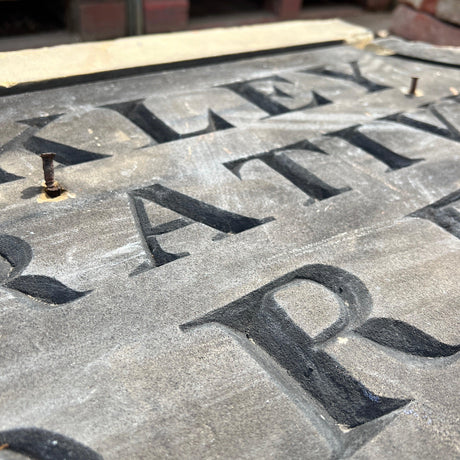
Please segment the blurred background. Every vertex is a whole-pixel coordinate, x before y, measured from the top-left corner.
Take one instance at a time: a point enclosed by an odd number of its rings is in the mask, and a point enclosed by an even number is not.
[[[45,1],[29,0],[0,0],[0,51],[31,48],[83,41],[108,39],[141,34],[261,23],[297,19],[321,19],[338,17],[353,23],[367,27],[375,32],[389,30],[408,39],[434,42],[441,40],[442,44],[460,44],[460,0],[239,0],[224,1],[214,0],[49,0]],[[432,32],[427,37],[427,28]]]
[[[369,12],[381,12],[379,16],[374,18],[374,22],[382,21],[382,29],[387,25],[385,21],[390,16],[389,11],[394,4],[393,0],[350,0],[346,1],[290,0],[232,0],[228,1],[210,0],[49,0],[45,1],[29,0],[0,0],[0,51],[37,47],[91,40],[111,39],[124,36],[151,33],[270,22],[292,19],[320,19],[336,17],[353,18],[366,22],[373,19]]]

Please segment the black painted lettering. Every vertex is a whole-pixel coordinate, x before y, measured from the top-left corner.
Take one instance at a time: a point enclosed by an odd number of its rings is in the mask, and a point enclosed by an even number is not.
[[[458,238],[460,238],[460,213],[453,207],[451,205],[457,201],[460,206],[460,189],[427,206],[410,214],[409,217],[415,217],[429,220],[442,228]]]
[[[6,273],[0,272],[0,283],[7,288],[20,292],[37,300],[50,304],[64,304],[75,300],[89,293],[91,291],[76,291],[66,286],[54,278],[40,275],[20,275],[32,260],[33,254],[31,247],[28,243],[17,237],[4,234],[0,236],[0,257],[6,261],[9,267]]]
[[[359,65],[357,61],[353,61],[348,63],[350,72],[348,73],[332,69],[328,67],[323,67],[312,69],[307,69],[302,71],[302,72],[316,75],[339,79],[352,82],[361,86],[365,88],[369,92],[374,92],[384,90],[390,88],[387,86],[378,84],[370,80],[362,75]]]
[[[51,122],[59,118],[62,114],[57,115],[42,117],[19,121],[19,123],[28,125],[30,127],[9,141],[0,148],[0,154],[7,151],[24,147],[24,145],[29,139],[32,136],[40,129],[44,127]],[[23,178],[23,177],[8,173],[0,168],[0,184],[17,180]]]
[[[355,330],[356,333],[374,342],[401,352],[417,356],[428,358],[441,358],[451,356],[460,351],[460,345],[449,345],[439,341],[433,337],[414,327],[404,322],[388,318],[372,318],[363,325]]]
[[[388,318],[374,318],[367,320],[372,308],[372,297],[362,281],[347,271],[328,265],[308,265],[289,273],[225,306],[180,326],[184,332],[196,327],[216,323],[232,330],[241,344],[251,352],[275,379],[279,380],[273,366],[267,365],[266,353],[297,383],[292,385],[282,377],[280,382],[297,402],[304,391],[324,409],[323,415],[313,410],[308,413],[320,424],[327,419],[328,436],[334,451],[333,459],[351,454],[379,431],[389,419],[389,414],[406,405],[411,399],[388,398],[374,393],[357,380],[322,348],[325,344],[351,332],[385,347],[418,357],[437,358],[453,355],[460,350],[460,346],[446,345],[409,324]],[[334,294],[341,310],[337,320],[315,337],[311,337],[290,318],[286,312],[274,299],[277,291],[300,280],[308,280],[324,286]],[[346,430],[337,430],[337,423]]]
[[[381,144],[373,140],[359,131],[359,126],[354,126],[335,132],[327,134],[329,136],[335,136],[343,139],[355,146],[363,150],[375,158],[388,166],[388,171],[392,171],[407,167],[423,160],[424,159],[411,159],[398,154]]]
[[[317,200],[323,200],[342,193],[351,190],[349,187],[341,188],[336,188],[328,184],[306,169],[294,161],[284,152],[290,150],[303,150],[319,152],[325,154],[327,154],[313,144],[307,141],[300,142],[283,148],[273,150],[268,152],[228,162],[223,164],[241,180],[240,171],[241,167],[247,162],[256,159],[261,160],[271,168],[284,177],[309,196]]]
[[[368,290],[360,280],[346,271],[331,266],[319,265],[311,265],[292,272],[224,307],[180,327],[184,330],[208,323],[219,323],[244,335],[265,351],[295,379],[303,389],[312,395],[338,423],[352,428],[382,416],[406,404],[408,400],[387,398],[376,395],[367,389],[326,353],[320,349],[321,344],[332,338],[337,337],[340,332],[353,329],[361,324],[369,314],[371,306],[371,299]],[[276,291],[297,280],[310,280],[321,284],[336,294],[342,311],[338,320],[315,339],[310,337],[294,323],[284,310],[274,301]]]
[[[24,124],[30,126],[19,135],[8,142],[0,148],[0,154],[9,150],[23,148],[37,155],[50,152],[55,153],[55,160],[65,166],[79,164],[104,158],[109,156],[75,148],[75,147],[35,136],[39,131],[50,123],[60,118],[62,114],[48,116],[18,121],[18,123]],[[8,173],[0,168],[0,184],[23,178],[12,174]]]
[[[0,169],[0,184],[1,184],[25,178],[22,176],[18,176],[14,174],[8,172],[1,168]]]
[[[202,130],[185,134],[179,134],[148,109],[144,104],[142,100],[136,100],[107,105],[102,107],[108,109],[116,111],[125,117],[152,138],[152,140],[159,144],[192,137],[221,130],[232,128],[233,126],[210,109],[208,109],[208,127]]]
[[[293,111],[284,105],[275,98],[282,97],[293,98],[293,96],[280,89],[275,85],[278,83],[292,84],[293,83],[279,76],[276,75],[268,77],[223,85],[222,87],[229,89],[253,104],[257,106],[272,116],[278,115]],[[301,110],[331,103],[331,101],[311,90],[312,98],[312,102],[298,107],[294,110]],[[271,86],[271,94],[266,94],[255,87],[261,83],[269,83]]]
[[[460,132],[438,109],[434,106],[427,108],[428,113],[441,123],[444,127],[437,126],[434,124],[419,120],[404,114],[398,114],[385,118],[388,120],[393,121],[433,134],[440,136],[453,141],[460,142]]]
[[[111,156],[109,155],[100,154],[84,150],[78,149],[69,145],[44,139],[36,136],[39,130],[62,116],[61,114],[43,117],[25,120],[19,122],[31,127],[21,134],[17,140],[27,150],[38,155],[44,153],[51,152],[56,153],[55,160],[65,166],[74,165],[97,160]]]
[[[0,432],[0,444],[3,449],[9,450],[25,456],[37,459],[48,460],[72,459],[75,460],[103,460],[102,456],[86,446],[72,439],[57,433],[37,428],[19,428]]]
[[[219,237],[228,234],[237,234],[273,220],[273,218],[259,219],[247,217],[218,208],[158,184],[154,185],[129,192],[130,198],[139,229],[151,258],[149,262],[149,268],[157,267],[189,255],[189,253],[172,254],[163,250],[158,243],[157,236],[163,234],[172,232],[196,222],[204,224],[219,231]],[[142,200],[150,201],[184,216],[183,217],[157,226],[152,226],[147,215]]]

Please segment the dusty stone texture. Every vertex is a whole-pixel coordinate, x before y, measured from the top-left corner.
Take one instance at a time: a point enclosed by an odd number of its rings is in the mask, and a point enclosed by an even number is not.
[[[368,43],[372,41],[372,32],[365,28],[347,23],[338,19],[326,20],[301,20],[262,25],[254,25],[160,34],[145,35],[91,43],[84,43],[0,53],[0,89],[57,79],[150,66],[161,65],[243,53],[257,52],[282,48],[325,43],[333,41],[342,41],[350,44],[357,43]],[[170,2],[173,14],[180,0]]]
[[[398,36],[406,39],[426,42],[442,46],[460,46],[460,27],[456,24],[447,23],[437,18],[437,17],[401,4],[396,7],[393,13],[392,18],[391,32]]]
[[[459,69],[395,56],[378,56],[346,46],[326,46],[319,49],[286,53],[0,98],[0,291],[1,441],[21,452],[52,455],[55,448],[68,448],[80,458],[261,458],[454,458],[459,455],[458,406],[458,319],[460,236],[460,138],[459,99],[451,92],[459,83]],[[43,200],[41,162],[38,152],[56,152],[56,178],[70,194],[62,201]],[[411,75],[421,77],[417,96],[407,96]],[[11,449],[3,449],[0,458],[16,458]],[[30,427],[42,431],[14,431]]]
[[[460,9],[459,5],[458,0],[404,0],[399,3],[405,3],[410,5],[414,8],[428,13],[437,17],[442,20],[455,24],[460,25]]]
[[[415,59],[440,63],[447,64],[450,66],[460,66],[460,47],[434,47],[427,43],[406,41],[399,38],[389,37],[389,38],[376,40],[375,43],[386,51],[403,56],[410,57]]]

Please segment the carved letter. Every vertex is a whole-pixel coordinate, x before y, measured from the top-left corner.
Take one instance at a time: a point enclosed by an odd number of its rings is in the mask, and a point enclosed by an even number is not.
[[[291,82],[279,76],[273,76],[225,85],[221,86],[231,90],[253,104],[257,106],[272,116],[277,115],[293,111],[275,99],[281,97],[294,98],[292,96],[279,89],[275,83],[283,83],[292,84]],[[332,102],[311,90],[312,100],[309,104],[297,108],[294,110],[301,110],[327,104]],[[256,84],[267,83],[272,86],[272,94],[268,95],[256,88]]]
[[[383,145],[373,140],[359,131],[359,126],[354,126],[336,132],[327,134],[329,136],[336,136],[341,138],[353,145],[363,150],[385,164],[389,167],[388,171],[397,170],[408,166],[423,160],[421,159],[411,159],[398,154],[389,149]]]
[[[4,145],[0,148],[0,153],[16,148],[24,148],[29,151],[38,155],[43,153],[52,152],[56,154],[55,160],[65,166],[79,164],[104,158],[109,156],[75,148],[68,145],[38,137],[36,135],[40,129],[62,116],[62,114],[48,116],[19,121],[18,123],[25,124],[30,127]],[[0,168],[0,184],[20,179],[23,177],[8,173]]]
[[[460,142],[460,133],[458,129],[443,116],[435,106],[431,106],[425,113],[432,116],[443,124],[446,127],[442,128],[428,122],[419,120],[404,114],[398,114],[387,117],[386,119],[390,121],[394,121],[426,132],[440,136],[453,141]]]
[[[20,454],[40,460],[55,460],[62,459],[85,460],[103,460],[102,456],[86,446],[72,439],[57,433],[37,428],[19,428],[0,432],[0,445],[4,448]]]
[[[431,204],[410,214],[408,217],[416,217],[426,219],[431,221],[458,238],[460,238],[460,213],[455,208],[448,206],[451,204],[460,200],[460,189]]]
[[[273,220],[273,218],[260,219],[250,218],[218,208],[175,191],[158,184],[132,191],[129,194],[140,232],[147,247],[148,252],[151,256],[148,266],[142,266],[141,270],[160,266],[189,255],[189,253],[172,254],[164,251],[158,243],[156,236],[174,231],[196,222],[200,222],[221,232],[218,236],[222,238],[226,234],[236,234]],[[148,200],[182,215],[183,217],[167,223],[155,226],[151,225],[145,210],[142,200]],[[139,273],[137,269],[133,274]]]
[[[326,183],[305,168],[300,165],[287,156],[283,151],[294,150],[306,150],[319,152],[325,154],[324,152],[313,144],[307,141],[302,141],[295,144],[260,154],[228,162],[223,164],[232,172],[241,179],[239,172],[244,163],[254,159],[259,159],[284,177],[309,196],[317,200],[323,200],[338,195],[351,189],[348,187],[338,189]]]
[[[51,304],[62,304],[71,302],[87,294],[92,291],[86,291],[82,292],[73,290],[54,278],[40,275],[25,275],[19,276],[22,272],[29,264],[32,259],[33,254],[30,245],[19,238],[9,235],[0,235],[0,257],[4,258],[11,267],[7,274],[0,273],[0,284],[2,284],[7,288],[15,290],[32,297],[39,301]]]
[[[289,394],[294,392],[293,397],[299,401],[303,390],[325,410],[322,414],[314,410],[315,404],[310,403],[309,414],[320,425],[326,423],[334,451],[333,458],[349,455],[377,433],[389,419],[387,415],[407,404],[411,400],[389,398],[374,394],[322,349],[326,343],[349,332],[354,332],[381,345],[417,356],[428,357],[444,357],[456,353],[460,347],[446,345],[407,323],[386,318],[373,318],[366,321],[372,307],[372,299],[365,285],[355,276],[341,269],[325,265],[308,265],[287,274],[233,302],[202,317],[180,326],[183,331],[211,323],[220,324],[232,330],[240,342],[277,378],[274,368],[266,364],[265,352],[296,382],[297,386],[281,378],[281,383]],[[292,320],[281,306],[277,304],[274,296],[277,291],[299,280],[310,280],[320,284],[334,293],[340,308],[340,317],[315,337],[311,337]],[[346,429],[337,429],[337,423]]]
[[[157,143],[164,143],[200,135],[211,132],[232,128],[233,126],[208,108],[208,127],[203,130],[198,131],[181,135],[170,127],[154,114],[144,105],[143,100],[135,100],[121,103],[107,105],[102,107],[113,110],[124,116],[153,139]]]
[[[390,88],[387,86],[381,85],[374,82],[363,76],[360,69],[357,61],[353,61],[349,63],[351,73],[348,74],[344,72],[332,70],[328,68],[323,67],[315,69],[311,69],[303,70],[304,73],[311,73],[316,75],[323,76],[340,79],[352,82],[364,87],[370,92],[379,91]]]

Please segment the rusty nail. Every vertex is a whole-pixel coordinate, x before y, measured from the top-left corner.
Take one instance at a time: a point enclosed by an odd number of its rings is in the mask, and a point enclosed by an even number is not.
[[[52,198],[60,196],[61,192],[60,187],[56,185],[54,178],[54,167],[53,160],[54,162],[55,153],[46,153],[39,155],[42,159],[43,163],[44,176],[45,182],[45,192]]]
[[[414,96],[416,92],[417,85],[419,77],[412,77],[411,80],[411,86],[409,92],[410,95]]]

